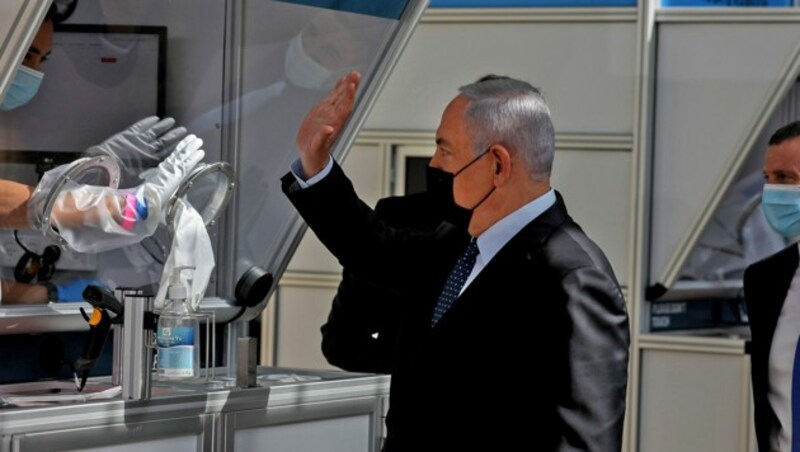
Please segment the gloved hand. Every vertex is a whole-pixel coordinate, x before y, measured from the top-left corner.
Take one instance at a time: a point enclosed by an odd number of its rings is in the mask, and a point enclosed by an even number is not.
[[[127,246],[138,242],[154,233],[160,223],[164,223],[168,201],[177,190],[180,184],[204,157],[204,151],[199,149],[203,144],[202,140],[190,134],[178,144],[175,151],[148,174],[143,184],[133,188],[120,190],[102,186],[86,185],[71,181],[59,192],[49,217],[50,233],[56,230],[59,237],[73,250],[84,253],[96,253]],[[42,213],[40,208],[31,214],[37,229],[42,227]]]
[[[185,127],[174,127],[175,119],[167,117],[161,120],[156,116],[151,116],[137,122],[128,128],[114,135],[98,145],[92,146],[84,152],[85,156],[107,155],[115,159],[120,168],[120,188],[128,188],[141,184],[139,174],[144,170],[153,166],[162,161],[174,151],[180,141],[188,133]]]
[[[64,284],[42,283],[48,288],[48,300],[56,302],[81,302],[85,301],[82,295],[87,286],[94,285],[105,288],[107,286],[99,280],[88,278],[86,279],[79,279]]]
[[[155,193],[158,197],[158,203],[161,208],[162,216],[161,221],[163,222],[167,202],[177,190],[180,184],[184,179],[204,157],[204,151],[200,149],[203,143],[202,139],[198,138],[194,135],[189,135],[179,142],[175,151],[156,168],[143,175],[145,182],[143,186],[148,193]]]

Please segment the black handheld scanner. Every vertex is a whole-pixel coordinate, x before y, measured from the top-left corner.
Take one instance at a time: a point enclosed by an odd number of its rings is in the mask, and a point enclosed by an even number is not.
[[[84,315],[90,326],[89,335],[85,343],[81,357],[75,361],[74,368],[76,375],[80,380],[77,390],[82,391],[85,386],[88,376],[101,353],[108,336],[112,324],[122,322],[123,305],[117,300],[109,289],[89,284],[83,293],[83,298],[94,307],[91,316]],[[113,312],[116,316],[112,319],[108,311]]]
[[[112,322],[107,312],[101,308],[95,308],[89,318],[90,331],[87,340],[84,344],[83,350],[80,358],[75,361],[74,366],[75,372],[80,379],[79,392],[83,389],[90,372],[101,353],[108,336]]]
[[[93,285],[88,285],[84,290],[82,294],[83,298],[95,308],[107,309],[117,316],[114,318],[112,323],[120,323],[121,321],[124,308],[122,303],[116,298],[111,290],[104,287]]]

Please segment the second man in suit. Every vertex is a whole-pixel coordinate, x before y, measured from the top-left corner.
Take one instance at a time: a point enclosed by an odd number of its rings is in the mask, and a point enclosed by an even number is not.
[[[793,443],[800,444],[796,425],[800,425],[800,411],[793,413],[792,405],[800,406],[799,394],[793,392],[793,379],[800,381],[800,374],[795,375],[796,355],[800,325],[800,257],[797,240],[800,236],[800,120],[778,129],[769,140],[763,167],[766,184],[762,194],[762,208],[769,223],[777,232],[792,242],[787,248],[749,266],[744,273],[744,289],[752,338],[751,345],[751,367],[756,437],[759,451],[794,451]]]

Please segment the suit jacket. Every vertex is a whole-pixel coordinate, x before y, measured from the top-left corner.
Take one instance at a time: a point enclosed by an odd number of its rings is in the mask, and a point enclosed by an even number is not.
[[[345,370],[357,372],[390,373],[399,324],[399,314],[405,301],[403,291],[383,286],[349,268],[344,268],[337,293],[333,300],[326,323],[321,328],[323,354],[329,363]],[[390,225],[400,228],[410,227],[428,231],[434,230],[442,221],[442,213],[425,192],[411,195],[382,198],[376,205],[375,213],[378,218]],[[468,242],[468,234],[463,230],[463,244]]]
[[[773,338],[778,319],[792,280],[800,261],[797,244],[793,244],[783,250],[749,266],[744,272],[744,290],[751,332],[751,372],[754,407],[754,423],[759,451],[770,451],[770,437],[772,429],[778,425],[778,420],[770,404],[767,396],[769,388],[769,357]]]
[[[393,363],[386,450],[459,450],[464,449],[562,451],[569,450],[620,451],[624,418],[629,341],[628,317],[620,288],[604,255],[569,217],[559,194],[557,203],[528,225],[504,246],[432,329],[431,317],[438,295],[464,243],[446,223],[430,233],[388,227],[359,199],[338,165],[329,175],[312,187],[301,190],[291,174],[284,177],[282,187],[311,228],[344,266],[357,269],[386,284],[415,292],[403,307]]]

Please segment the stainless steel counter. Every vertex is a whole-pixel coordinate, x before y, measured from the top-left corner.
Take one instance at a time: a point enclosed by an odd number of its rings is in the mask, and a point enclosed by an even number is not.
[[[248,450],[256,444],[260,450],[311,450],[378,451],[389,384],[389,376],[274,368],[259,368],[258,387],[245,389],[221,388],[233,380],[223,377],[210,384],[154,382],[151,400],[125,401],[118,397],[103,401],[46,403],[40,406],[20,407],[7,405],[0,409],[0,450],[140,450],[143,443],[147,444],[148,452],[163,450],[193,450],[214,451]],[[0,395],[19,394],[35,395],[44,393],[75,390],[72,382],[46,382],[34,384],[0,386]],[[110,387],[105,379],[91,381],[87,388],[95,392]]]

